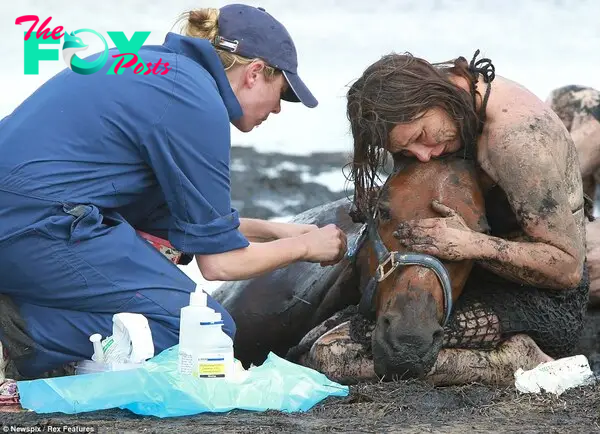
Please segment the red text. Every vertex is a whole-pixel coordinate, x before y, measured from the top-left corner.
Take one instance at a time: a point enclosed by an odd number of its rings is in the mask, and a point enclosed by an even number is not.
[[[124,53],[111,56],[114,58],[118,58],[119,59],[117,63],[114,68],[114,72],[117,73],[120,68],[128,68],[138,63],[138,55],[131,53]],[[148,75],[151,73],[155,75],[166,75],[171,69],[168,62],[162,63],[162,59],[159,59],[154,65],[150,62],[146,65],[148,69],[142,75]],[[137,74],[141,73],[144,68],[143,63],[139,63],[134,69],[134,73]],[[131,56],[130,60],[123,64],[124,60],[124,56]],[[156,69],[162,66],[164,68],[160,71]]]
[[[48,39],[46,38],[51,37],[56,40],[60,39],[64,35],[63,30],[64,30],[63,26],[58,26],[52,30],[49,35],[50,30],[49,28],[45,28],[49,23],[53,17],[48,17],[40,26],[36,33],[37,38]],[[16,25],[20,25],[25,22],[33,21],[33,23],[26,34],[24,39],[28,40],[35,27],[39,22],[39,17],[36,15],[23,15],[25,16],[18,17],[15,22]]]

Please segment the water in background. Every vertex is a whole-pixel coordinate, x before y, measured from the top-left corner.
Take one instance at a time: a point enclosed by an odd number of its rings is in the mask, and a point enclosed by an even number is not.
[[[600,0],[414,0],[380,0],[376,2],[353,0],[305,0],[298,2],[279,0],[247,1],[246,3],[263,7],[284,23],[294,38],[299,54],[299,72],[321,103],[316,109],[308,109],[298,104],[283,103],[282,112],[248,135],[232,130],[234,144],[254,146],[259,150],[305,154],[314,151],[347,151],[351,149],[344,100],[347,85],[357,78],[366,66],[390,51],[407,51],[432,61],[442,61],[462,55],[469,60],[476,49],[494,62],[497,74],[520,82],[544,100],[552,89],[567,84],[580,84],[600,88]],[[171,30],[179,13],[196,7],[218,7],[230,2],[189,0],[108,0],[96,2],[4,0],[0,4],[0,44],[4,62],[0,71],[0,117],[5,116],[42,83],[64,67],[63,61],[41,63],[39,76],[23,76],[23,33],[29,26],[16,26],[13,21],[20,15],[37,14],[42,21],[49,16],[53,17],[50,28],[61,25],[70,31],[88,27],[104,34],[110,30],[124,31],[129,38],[134,31],[152,31],[146,43],[159,44],[163,42],[165,33]],[[90,39],[89,54],[102,48]]]
[[[233,131],[233,141],[237,144],[256,146],[260,150],[276,150],[304,154],[316,150],[350,150],[344,98],[347,85],[358,77],[366,66],[389,51],[407,51],[433,61],[444,61],[462,54],[469,60],[477,48],[495,63],[497,74],[520,82],[544,100],[551,89],[567,84],[576,83],[600,88],[600,0],[381,0],[374,2],[359,0],[305,0],[298,2],[279,0],[248,1],[247,3],[263,7],[284,23],[294,38],[299,54],[299,71],[321,103],[316,109],[308,109],[298,104],[284,103],[282,112],[249,134]],[[15,17],[26,14],[37,14],[42,19],[52,15],[51,26],[61,25],[70,31],[82,28],[90,28],[103,33],[110,30],[122,30],[129,38],[134,31],[152,31],[147,42],[160,44],[180,13],[194,7],[220,6],[230,2],[193,0],[107,0],[100,2],[5,0],[0,3],[0,28],[3,63],[0,73],[0,117],[7,114],[44,81],[64,67],[64,62],[41,62],[40,76],[23,76],[23,33],[28,27],[14,25]],[[89,36],[90,52],[100,49]]]

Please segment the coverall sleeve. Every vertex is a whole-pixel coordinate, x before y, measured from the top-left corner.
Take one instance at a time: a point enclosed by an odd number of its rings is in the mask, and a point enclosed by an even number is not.
[[[230,156],[230,127],[228,113],[214,84],[205,78],[183,74],[178,74],[174,82],[173,92],[162,112],[143,139],[141,150],[144,159],[152,168],[165,196],[171,215],[169,238],[174,247],[187,254],[213,254],[234,250],[248,246],[249,242],[238,229],[240,224],[238,210],[231,208],[229,164]]]

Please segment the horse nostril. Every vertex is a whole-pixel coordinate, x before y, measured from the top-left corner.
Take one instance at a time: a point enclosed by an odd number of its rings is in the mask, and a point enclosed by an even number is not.
[[[384,317],[382,323],[383,321],[383,325],[385,328],[387,330],[391,324],[391,322],[389,318],[388,317]]]
[[[443,340],[444,336],[444,331],[442,328],[438,328],[433,334],[433,340],[434,344],[438,342]]]

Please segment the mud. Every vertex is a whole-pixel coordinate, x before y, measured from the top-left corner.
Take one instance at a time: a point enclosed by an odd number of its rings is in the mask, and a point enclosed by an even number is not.
[[[600,386],[591,386],[570,390],[558,397],[551,395],[520,395],[514,388],[496,389],[480,385],[472,385],[460,387],[434,388],[420,382],[411,381],[352,386],[350,395],[345,398],[329,398],[305,413],[288,414],[274,411],[259,413],[235,411],[224,414],[207,414],[190,417],[163,419],[136,416],[124,411],[111,410],[100,413],[90,413],[69,417],[58,415],[35,415],[23,413],[3,414],[2,425],[39,426],[39,427],[69,425],[92,425],[97,427],[97,432],[129,432],[162,433],[177,429],[187,433],[261,432],[266,433],[299,432],[401,432],[406,433],[429,432],[461,433],[466,432],[483,432],[496,433],[517,432],[521,433],[536,432],[592,432],[600,430]]]
[[[424,382],[411,380],[388,383],[350,385],[350,395],[344,398],[330,398],[320,403],[307,412],[290,414],[274,411],[259,413],[236,411],[220,414],[204,414],[188,417],[163,419],[138,416],[126,411],[116,410],[87,413],[72,416],[59,414],[41,415],[30,412],[1,413],[0,426],[39,426],[44,433],[47,426],[94,426],[102,433],[127,432],[162,433],[177,429],[187,433],[227,433],[348,432],[401,432],[405,433],[436,432],[452,433],[473,432],[504,433],[508,432],[585,433],[600,431],[600,384],[570,390],[557,397],[550,394],[521,394],[513,387],[495,388],[477,384],[448,387],[433,387]],[[600,374],[600,310],[589,313],[585,331],[576,353],[586,354],[596,372]]]

